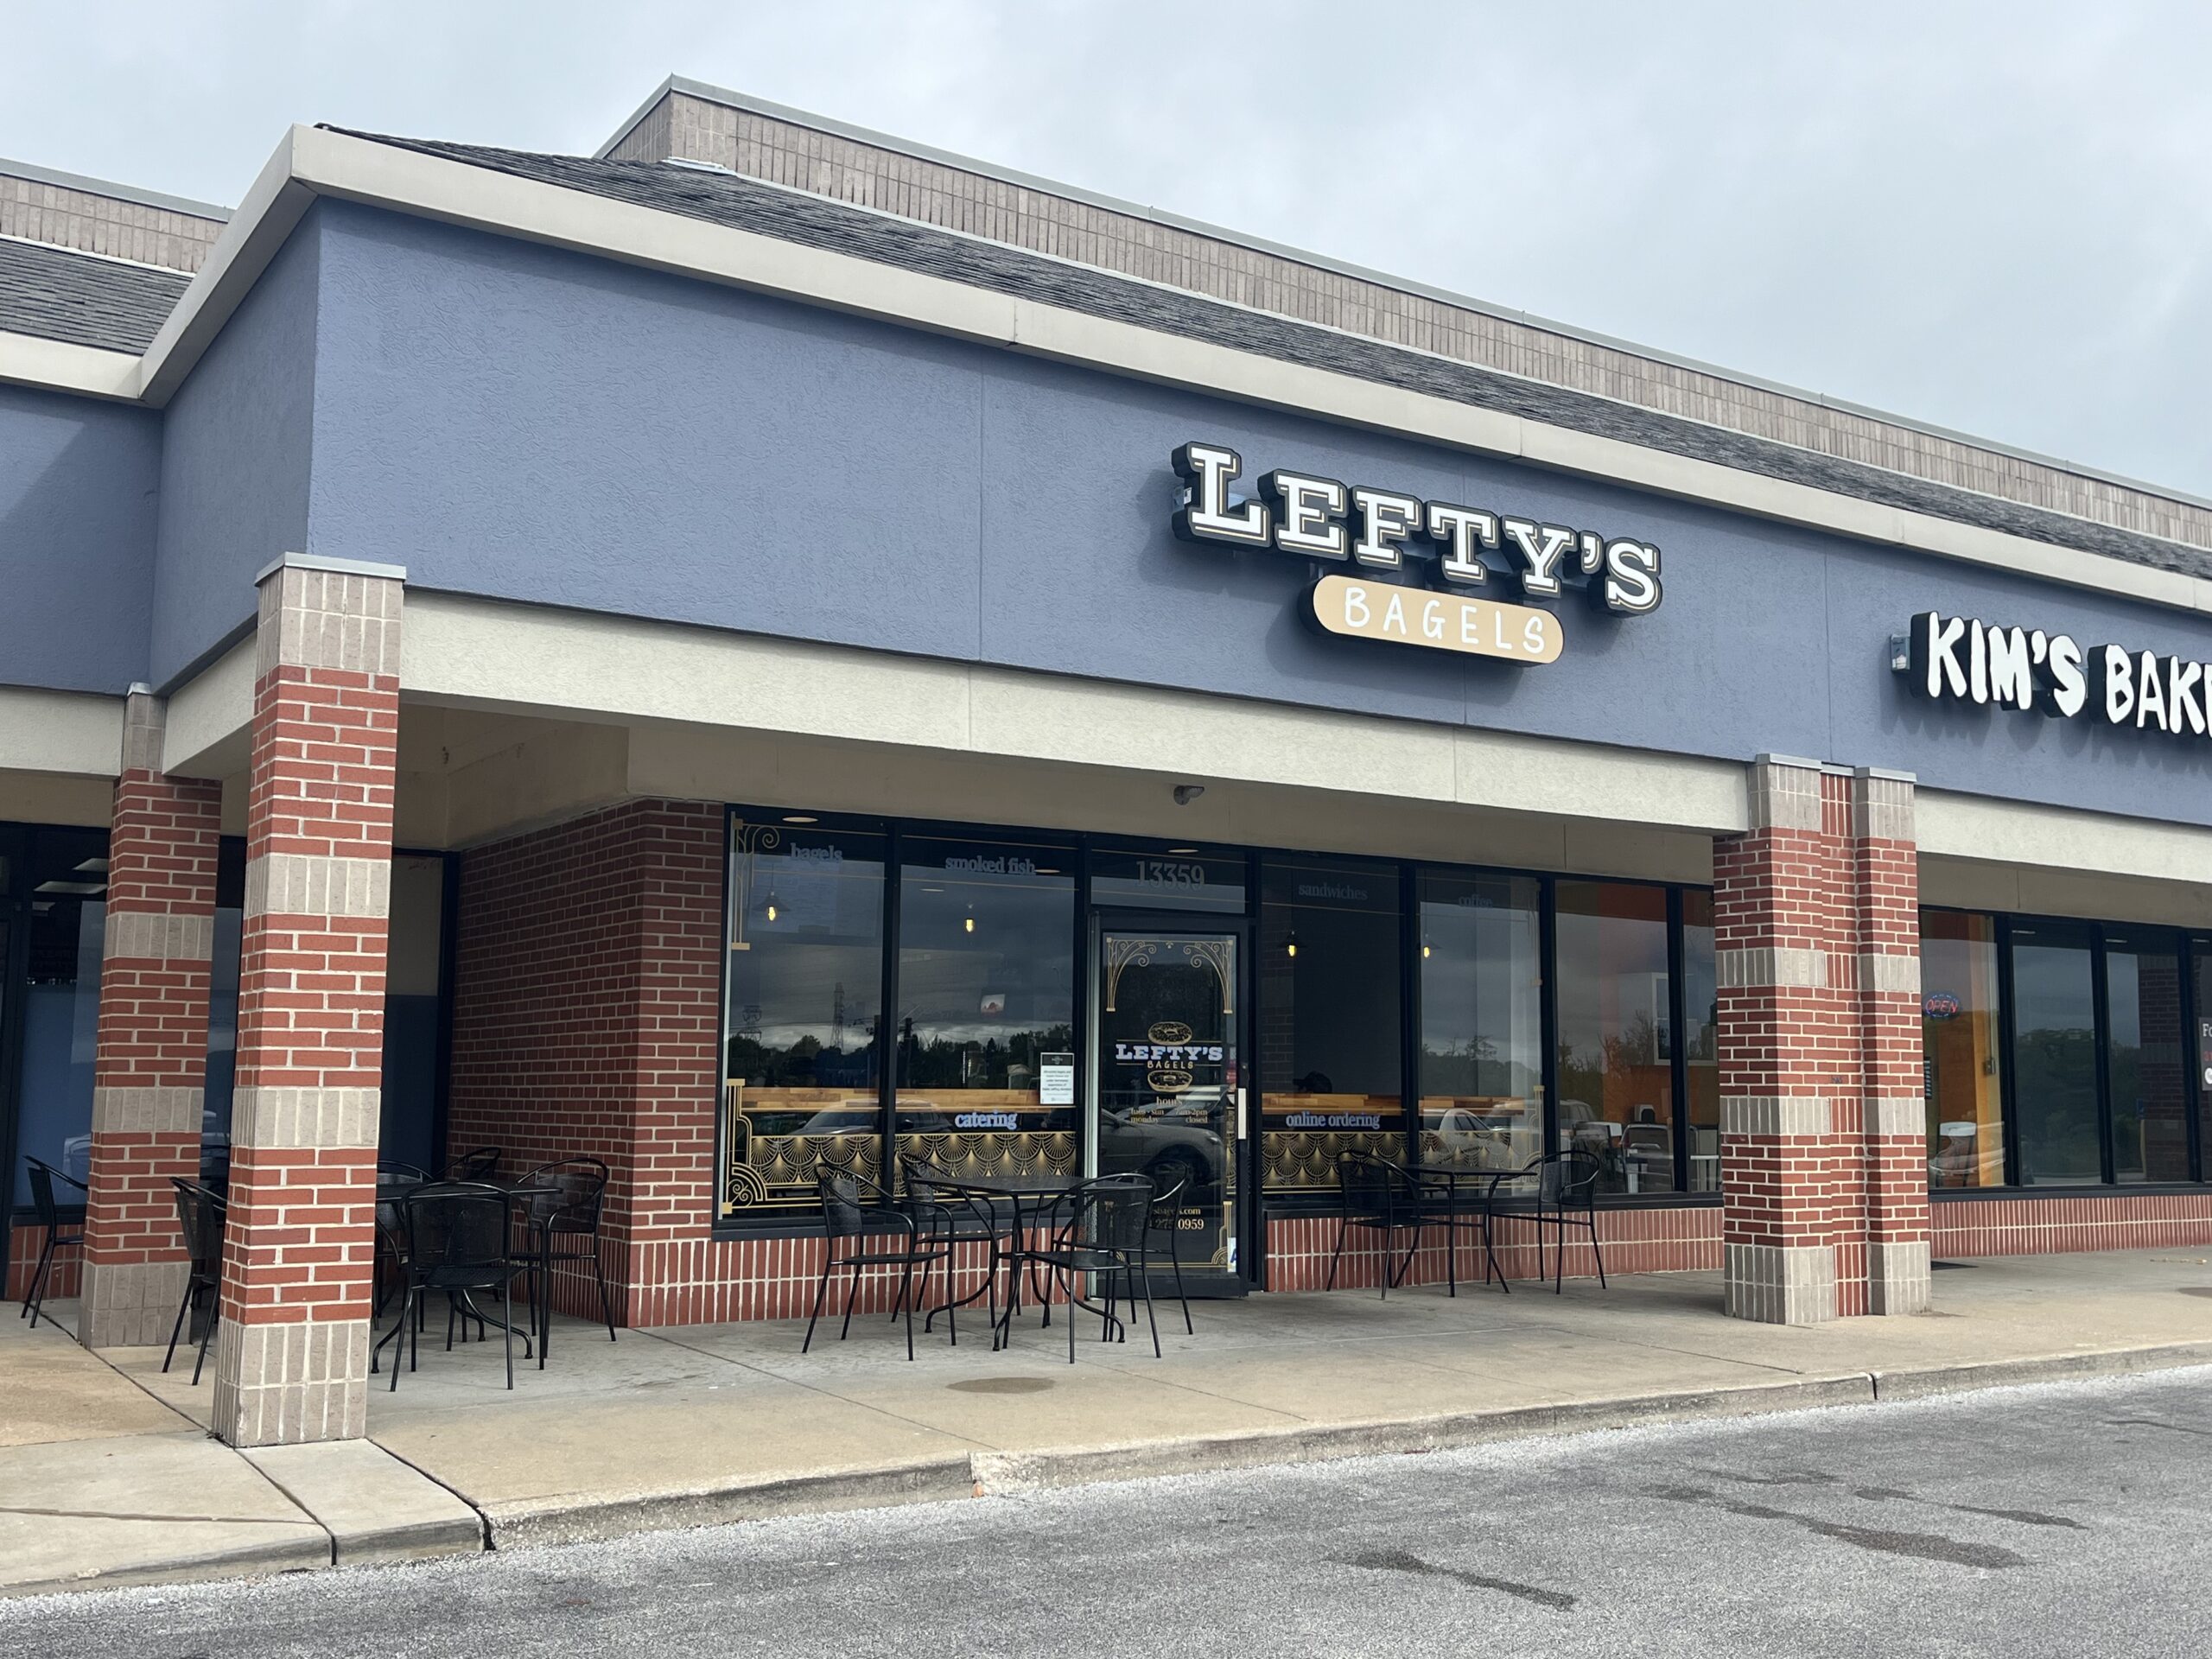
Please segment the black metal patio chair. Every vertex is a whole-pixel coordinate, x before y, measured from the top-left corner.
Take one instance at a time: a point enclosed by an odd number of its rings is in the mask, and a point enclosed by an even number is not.
[[[497,1173],[503,1155],[503,1148],[497,1147],[480,1147],[452,1159],[438,1173],[435,1179],[440,1183],[489,1181]]]
[[[1192,1180],[1187,1176],[1154,1197],[1149,1225],[1152,1230],[1166,1234],[1175,1293],[1185,1321],[1186,1334],[1196,1334],[1180,1270],[1179,1243],[1185,1217],[1199,1213],[1188,1196]]]
[[[850,1274],[839,1340],[848,1338],[861,1271],[869,1267],[899,1267],[899,1305],[905,1308],[907,1358],[913,1359],[912,1315],[914,1301],[925,1300],[931,1267],[946,1257],[946,1251],[921,1244],[917,1221],[876,1184],[842,1171],[824,1170],[817,1179],[823,1212],[825,1246],[823,1270],[801,1351],[807,1352],[823,1309],[831,1274],[842,1268]],[[903,1238],[902,1248],[867,1249],[866,1241],[887,1235],[895,1242]],[[913,1284],[913,1270],[918,1264],[923,1270],[918,1289]]]
[[[383,1341],[396,1341],[406,1349],[408,1370],[416,1369],[419,1357],[420,1322],[411,1317],[425,1295],[442,1291],[449,1298],[447,1350],[453,1345],[454,1313],[465,1309],[482,1324],[499,1322],[503,1328],[507,1389],[513,1388],[512,1287],[526,1266],[512,1251],[510,1228],[511,1198],[505,1190],[480,1183],[434,1183],[409,1192],[401,1201],[405,1231],[406,1287],[397,1320]],[[473,1294],[497,1289],[501,1298],[500,1317],[495,1321],[474,1307]],[[396,1349],[390,1389],[396,1391],[401,1356]],[[525,1359],[531,1356],[530,1338],[525,1334]]]
[[[618,1338],[599,1248],[604,1197],[610,1173],[608,1164],[596,1158],[577,1156],[545,1164],[530,1173],[512,1196],[525,1226],[531,1301],[538,1332],[537,1365],[543,1370],[550,1347],[553,1270],[562,1264],[589,1262],[603,1321],[612,1342]]]
[[[1422,1229],[1428,1222],[1432,1199],[1402,1166],[1373,1154],[1347,1150],[1338,1158],[1338,1179],[1341,1207],[1340,1225],[1324,1289],[1332,1290],[1349,1232],[1355,1228],[1381,1235],[1384,1261],[1379,1291],[1386,1300],[1389,1287],[1402,1283],[1419,1246]],[[1402,1261],[1394,1268],[1398,1232],[1409,1229],[1414,1235]]]
[[[995,1330],[997,1323],[996,1280],[1002,1255],[1001,1242],[1010,1235],[1010,1224],[1001,1223],[989,1199],[963,1189],[954,1179],[921,1158],[901,1156],[899,1160],[906,1200],[906,1211],[916,1223],[917,1243],[944,1252],[944,1300],[935,1309],[925,1309],[924,1332],[931,1330],[937,1313],[946,1313],[950,1344],[957,1346],[957,1309],[980,1298],[986,1300],[988,1319]],[[982,1285],[964,1296],[957,1294],[957,1249],[978,1245],[986,1247]],[[891,1317],[898,1318],[900,1309],[894,1305]]]
[[[1602,1289],[1607,1287],[1596,1221],[1595,1195],[1605,1166],[1595,1153],[1579,1147],[1567,1147],[1541,1156],[1517,1172],[1502,1173],[1491,1184],[1487,1205],[1494,1213],[1511,1216],[1535,1227],[1538,1256],[1537,1282],[1543,1278],[1543,1229],[1552,1228],[1555,1232],[1554,1294],[1562,1294],[1566,1235],[1570,1229],[1586,1230],[1589,1235]],[[1529,1207],[1501,1207],[1497,1201],[1501,1185],[1509,1181],[1524,1181],[1533,1179],[1535,1184]]]
[[[62,1203],[56,1195],[56,1182],[89,1196],[86,1184],[37,1158],[26,1156],[24,1161],[35,1216],[45,1236],[40,1256],[29,1285],[19,1318],[28,1316],[32,1327],[35,1329],[54,1262],[64,1251],[75,1249],[81,1255],[86,1213],[83,1203]]]
[[[168,1372],[181,1334],[186,1334],[188,1316],[193,1319],[192,1330],[198,1334],[192,1385],[199,1385],[210,1339],[219,1321],[222,1250],[227,1210],[226,1199],[205,1185],[180,1178],[171,1178],[181,1230],[188,1257],[188,1280],[161,1370]]]
[[[1148,1176],[1129,1173],[1099,1178],[1075,1187],[1054,1199],[1043,1216],[1050,1243],[1039,1246],[1017,1243],[1010,1258],[1016,1275],[1031,1265],[1041,1268],[1061,1284],[1065,1294],[1070,1364],[1075,1363],[1075,1307],[1091,1306],[1084,1300],[1077,1277],[1086,1275],[1099,1281],[1103,1292],[1101,1341],[1126,1335],[1126,1322],[1115,1315],[1117,1296],[1126,1300],[1132,1318],[1140,1297],[1146,1309],[1156,1358],[1161,1354],[1149,1281],[1148,1235],[1155,1189]],[[1011,1341],[1011,1315],[1001,1323],[998,1346]],[[1050,1324],[1051,1305],[1047,1299],[1045,1322]]]

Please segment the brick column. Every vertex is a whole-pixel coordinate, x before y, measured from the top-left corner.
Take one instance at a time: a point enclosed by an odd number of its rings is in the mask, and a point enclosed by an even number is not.
[[[1740,1318],[1792,1325],[1834,1319],[1839,1312],[1836,1220],[1839,1097],[1858,1090],[1856,1033],[1848,1027],[1831,969],[1847,944],[1836,880],[1845,802],[1819,764],[1764,755],[1751,767],[1748,832],[1716,843],[1714,876],[1726,1311]]]
[[[354,1437],[364,1433],[397,702],[402,570],[292,556],[260,578],[257,672],[252,731],[230,1205],[213,1402],[215,1431],[232,1446],[254,1446]]]
[[[1930,1301],[1930,1218],[1923,1046],[1914,781],[1910,775],[1862,767],[1853,775],[1852,842],[1858,949],[1857,974],[1864,1099],[1867,1311],[1877,1315],[1926,1312]]]
[[[182,1297],[188,1269],[170,1179],[199,1175],[220,814],[219,783],[166,777],[161,767],[166,705],[141,686],[127,700],[121,774],[117,786],[110,843],[104,957],[99,1007],[80,1334],[95,1349],[165,1341]]]
[[[1921,1073],[1916,868],[1910,777],[1764,755],[1750,770],[1748,832],[1716,842],[1715,880],[1726,1309],[1734,1316],[1799,1325],[1861,1314],[1918,1312],[1928,1306],[1929,1227]]]

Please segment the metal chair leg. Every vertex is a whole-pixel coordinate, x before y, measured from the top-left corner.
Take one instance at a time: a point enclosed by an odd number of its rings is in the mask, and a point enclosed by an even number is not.
[[[40,1319],[46,1282],[57,1244],[50,1231],[43,1247],[28,1292],[23,1310],[28,1313],[31,1328],[35,1329]]]
[[[506,1389],[512,1392],[514,1387],[512,1315],[512,1280],[503,1279],[501,1283],[502,1306],[503,1344],[505,1353]]]
[[[855,1262],[852,1266],[840,1338],[841,1343],[849,1337],[850,1323],[861,1274],[861,1265]]]
[[[1324,1291],[1332,1291],[1338,1262],[1342,1254],[1349,1225],[1349,1217],[1340,1218],[1339,1229],[1332,1255]]]
[[[824,1303],[832,1265],[826,1256],[802,1348],[803,1355],[807,1352]]]
[[[1600,1281],[1601,1290],[1607,1287],[1601,1249],[1595,1224],[1593,1212],[1590,1224],[1592,1249]]]
[[[183,1331],[185,1319],[192,1306],[197,1287],[188,1274],[188,1285],[173,1327],[162,1370],[164,1375],[169,1370],[178,1340]]]
[[[196,1388],[200,1379],[209,1343],[220,1320],[219,1294],[218,1290],[216,1305],[211,1313],[202,1332],[191,1384]]]
[[[594,1230],[590,1242],[591,1259],[604,1319],[607,1327],[610,1342],[617,1340],[615,1323],[613,1319],[611,1300],[606,1283],[600,1254],[598,1236]],[[550,1316],[549,1305],[548,1319]]]

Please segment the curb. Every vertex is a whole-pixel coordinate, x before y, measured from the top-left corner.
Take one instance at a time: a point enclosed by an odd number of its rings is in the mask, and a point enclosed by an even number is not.
[[[317,1526],[298,1542],[272,1542],[165,1560],[157,1564],[0,1584],[0,1599],[221,1580],[261,1579],[280,1574],[328,1570],[332,1564],[332,1548],[328,1535]]]
[[[2198,1341],[2145,1347],[2105,1350],[1901,1370],[1872,1372],[1875,1398],[1881,1401],[1906,1401],[1977,1390],[2212,1364],[2212,1341]]]
[[[1503,1409],[1368,1424],[1244,1432],[1125,1446],[1029,1452],[976,1452],[969,1456],[979,1495],[1013,1496],[1107,1481],[1441,1451],[1514,1440],[1680,1421],[1710,1420],[1833,1406],[1872,1404],[1877,1396],[1868,1373],[1855,1372],[1824,1377]]]
[[[969,1455],[956,1455],[887,1468],[802,1475],[667,1493],[633,1494],[571,1503],[556,1498],[480,1505],[493,1549],[604,1541],[639,1532],[702,1527],[792,1516],[943,1501],[976,1495]]]

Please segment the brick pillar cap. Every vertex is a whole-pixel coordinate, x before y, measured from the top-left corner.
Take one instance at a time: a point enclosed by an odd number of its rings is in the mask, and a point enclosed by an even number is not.
[[[287,551],[258,572],[254,579],[257,586],[283,568],[406,581],[407,569],[402,565],[310,555]]]
[[[1868,766],[1855,768],[1855,775],[1862,778],[1893,781],[1909,784],[1916,784],[1916,773],[1908,771]]]
[[[1817,760],[1778,753],[1763,753],[1755,757],[1755,764],[1786,766],[1814,771],[1821,770],[1823,763]]]

